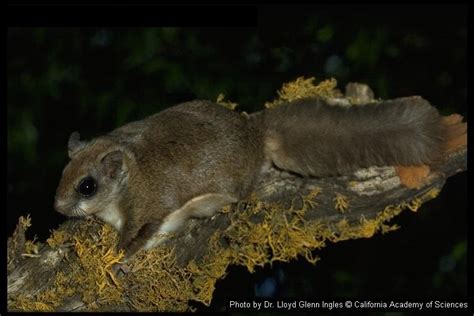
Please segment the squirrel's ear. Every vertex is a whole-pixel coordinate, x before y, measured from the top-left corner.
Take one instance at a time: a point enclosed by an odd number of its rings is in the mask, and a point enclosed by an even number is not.
[[[76,131],[70,135],[68,143],[68,155],[71,160],[77,152],[82,149],[86,146],[87,142],[81,141],[80,140],[80,134]]]
[[[122,176],[127,172],[127,168],[125,162],[125,153],[121,150],[116,150],[109,152],[100,159],[100,163],[103,173],[108,177],[113,179],[118,178]]]

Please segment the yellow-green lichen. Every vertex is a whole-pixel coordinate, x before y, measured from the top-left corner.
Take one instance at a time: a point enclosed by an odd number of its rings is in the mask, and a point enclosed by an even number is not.
[[[36,242],[36,235],[33,240],[27,240],[25,243],[25,255],[34,255],[38,254],[38,245],[34,242]]]
[[[225,95],[221,93],[217,96],[216,103],[221,105],[231,110],[235,110],[238,105],[237,103],[229,101],[230,100],[225,100]]]
[[[31,218],[29,214],[26,217],[20,216],[19,221],[20,226],[25,230],[30,227],[31,227],[32,223],[31,222]]]
[[[304,215],[310,205],[304,203],[302,209],[295,209],[292,207],[286,210],[277,204],[271,203],[264,203],[254,200],[249,202],[248,206],[249,210],[233,213],[231,227],[225,231],[224,235],[230,244],[232,263],[243,265],[252,273],[257,266],[261,266],[276,261],[288,261],[302,254],[309,262],[316,262],[318,259],[313,256],[311,250],[324,246],[324,241],[316,234],[310,232],[319,231],[321,227],[319,223],[315,222],[308,222],[304,219]],[[255,209],[259,209],[259,213],[264,216],[261,221],[253,221],[251,214],[255,212]],[[319,190],[315,190],[311,195],[310,199],[314,198]]]
[[[307,194],[307,195],[303,197],[303,202],[308,205],[307,206],[311,208],[315,208],[317,204],[316,200],[315,202],[316,197],[317,197],[321,194],[322,190],[321,188],[317,187],[313,189]]]
[[[441,191],[437,188],[434,188],[429,191],[423,195],[414,199],[409,202],[404,204],[404,206],[414,212],[418,212],[417,211],[426,200],[432,199],[436,197],[439,193]]]
[[[63,257],[67,272],[67,277],[61,272],[57,273],[52,283],[32,296],[20,296],[9,302],[9,308],[14,308],[24,311],[53,311],[68,297],[78,293],[89,311],[109,305],[117,304],[122,302],[123,288],[112,272],[112,265],[119,262],[124,253],[115,253],[115,248],[118,236],[111,226],[94,224],[91,220],[87,220],[77,225],[77,229],[72,236],[65,228],[54,231],[48,241],[48,245],[53,248],[68,244],[74,247],[74,257]]]
[[[70,238],[69,234],[65,231],[61,230],[53,230],[50,236],[46,241],[49,246],[54,249],[61,245],[65,245],[63,244]]]
[[[188,300],[193,298],[194,294],[191,279],[191,273],[185,269],[177,266],[175,251],[168,247],[159,247],[151,250],[139,253],[130,265],[131,271],[126,275],[127,290],[126,295],[133,309],[139,311],[185,311],[190,309],[187,304]]]
[[[206,305],[210,305],[215,287],[215,282],[225,276],[225,272],[231,261],[232,249],[223,247],[218,243],[222,235],[217,232],[211,236],[209,242],[209,249],[203,259],[198,263],[193,260],[188,263],[186,269],[192,276],[192,285],[194,294],[190,298],[196,301],[202,302]]]
[[[316,85],[313,83],[316,78],[312,77],[306,79],[303,77],[299,77],[294,81],[283,84],[282,88],[278,92],[278,99],[271,102],[266,102],[265,105],[266,108],[272,108],[276,107],[282,103],[289,102],[303,98],[310,97],[315,97],[317,96],[325,98],[339,97],[343,95],[336,89],[337,81],[333,78],[323,81]]]
[[[97,235],[81,236],[74,236],[73,240],[75,252],[79,260],[77,269],[72,273],[76,272],[76,276],[82,286],[82,301],[93,306],[107,301],[107,304],[119,303],[122,299],[123,289],[120,283],[115,277],[112,268],[113,265],[120,262],[124,255],[123,251],[116,253],[115,249],[117,241],[117,235],[111,226],[107,225],[102,225]],[[78,273],[80,270],[85,272]]]
[[[333,200],[335,204],[335,209],[340,212],[343,213],[347,210],[349,206],[349,202],[347,197],[339,193],[335,193],[335,196]]]

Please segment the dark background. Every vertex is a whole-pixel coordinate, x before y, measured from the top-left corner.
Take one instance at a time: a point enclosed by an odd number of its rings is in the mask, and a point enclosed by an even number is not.
[[[33,224],[27,237],[43,241],[65,218],[53,210],[54,193],[67,159],[66,143],[71,132],[77,130],[87,139],[107,132],[129,121],[141,118],[178,103],[196,98],[215,100],[219,92],[240,105],[239,109],[249,112],[262,109],[265,101],[273,100],[282,84],[303,76],[314,76],[319,80],[335,77],[342,89],[347,82],[356,81],[370,84],[377,97],[386,98],[421,94],[444,114],[457,112],[466,115],[467,108],[466,57],[467,34],[466,23],[467,8],[463,6],[383,7],[337,7],[282,8],[258,8],[258,27],[239,28],[10,28],[7,33],[8,109],[8,183],[7,234],[11,234],[20,215],[31,214]],[[243,267],[230,267],[229,275],[218,283],[212,308],[220,309],[225,298],[262,296],[307,297],[366,297],[379,298],[402,297],[465,297],[467,293],[466,258],[467,210],[466,173],[450,178],[438,198],[425,204],[416,214],[406,211],[392,222],[401,225],[401,230],[365,240],[361,239],[330,245],[318,253],[323,259],[314,267],[303,259],[286,264],[274,264],[249,275]]]

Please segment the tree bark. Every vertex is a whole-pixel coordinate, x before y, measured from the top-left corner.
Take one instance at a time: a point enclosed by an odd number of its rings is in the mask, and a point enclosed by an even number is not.
[[[23,233],[30,224],[25,219],[21,219],[13,236],[8,239],[8,310],[72,311],[189,310],[188,300],[197,300],[207,304],[211,301],[214,283],[223,276],[229,264],[243,264],[251,271],[254,267],[277,260],[288,261],[299,255],[315,261],[312,250],[323,247],[328,243],[353,238],[367,238],[378,232],[385,232],[395,228],[385,223],[406,208],[415,211],[424,202],[435,197],[444,185],[447,178],[467,169],[466,145],[449,155],[439,169],[429,174],[424,185],[417,189],[410,189],[402,185],[394,167],[371,167],[346,176],[322,179],[304,178],[278,170],[272,169],[262,177],[251,200],[240,202],[208,219],[193,219],[178,233],[167,241],[165,247],[170,251],[150,250],[151,255],[141,255],[127,265],[131,270],[124,275],[113,276],[110,262],[121,257],[112,255],[107,252],[115,241],[116,235],[101,249],[104,227],[101,223],[72,219],[63,223],[48,243],[28,243]],[[91,238],[97,245],[104,263],[103,270],[96,270],[83,261],[82,239]],[[163,285],[167,292],[161,292],[153,287],[154,295],[162,295],[159,299],[148,297],[144,294],[137,295],[146,275],[157,276],[153,281],[159,288],[162,281],[171,280],[169,285]],[[368,86],[353,84],[346,92],[347,97],[364,100],[373,99],[373,94]],[[84,275],[95,275],[95,282],[77,280],[78,270]],[[83,288],[71,288],[67,286],[77,281],[88,286]],[[347,99],[334,99],[334,103],[347,103]],[[60,238],[60,232],[67,232],[69,237]],[[217,262],[219,267],[211,266]],[[296,235],[301,230],[301,236]]]

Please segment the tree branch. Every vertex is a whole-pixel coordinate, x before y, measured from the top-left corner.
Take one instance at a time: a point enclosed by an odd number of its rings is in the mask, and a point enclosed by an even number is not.
[[[189,310],[188,300],[196,300],[207,304],[211,301],[215,282],[224,275],[227,267],[232,264],[245,265],[251,273],[254,268],[275,261],[288,261],[300,255],[312,262],[318,261],[313,252],[329,243],[354,238],[368,238],[379,232],[387,232],[397,228],[386,223],[406,208],[416,211],[421,204],[437,195],[447,178],[467,169],[466,146],[449,155],[438,170],[429,174],[424,185],[418,189],[410,189],[402,185],[394,167],[376,167],[360,170],[351,175],[321,179],[306,179],[273,168],[262,177],[252,198],[227,208],[209,219],[193,219],[162,247],[141,253],[129,264],[130,270],[126,275],[115,276],[111,266],[122,258],[122,254],[116,254],[113,250],[117,241],[116,233],[108,226],[92,220],[68,220],[53,233],[46,243],[28,244],[24,236],[28,221],[21,219],[14,234],[8,241],[8,310],[63,311],[95,310],[100,311],[126,311]],[[367,86],[354,84],[346,90],[346,98],[333,98],[333,102],[345,105],[362,100],[373,99],[373,93]]]

